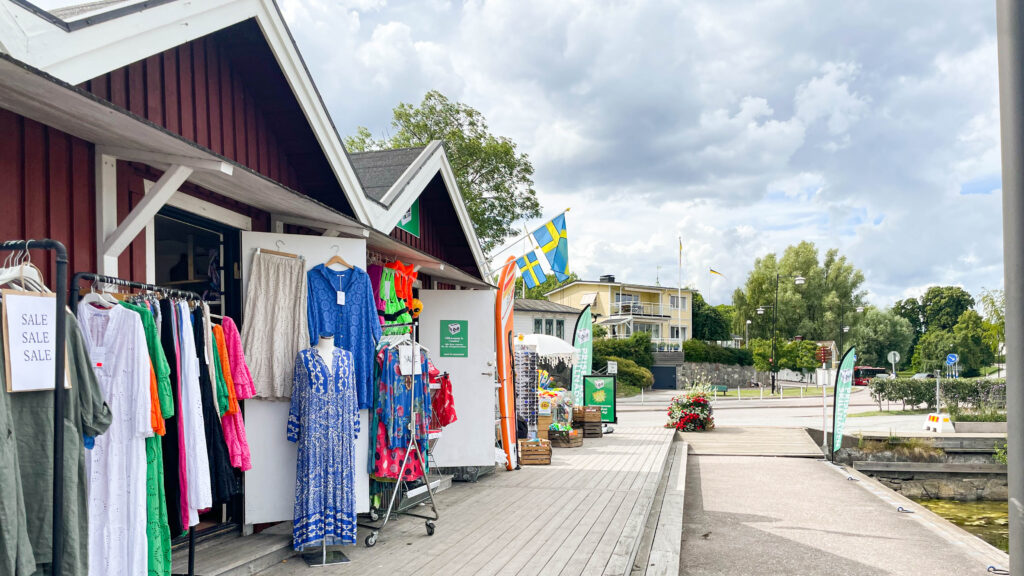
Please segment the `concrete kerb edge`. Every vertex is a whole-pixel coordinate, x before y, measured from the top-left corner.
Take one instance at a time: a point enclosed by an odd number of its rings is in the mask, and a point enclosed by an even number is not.
[[[1009,555],[1001,550],[964,530],[918,503],[886,487],[877,480],[850,467],[833,464],[825,460],[824,465],[845,477],[855,479],[860,487],[893,507],[896,514],[899,507],[913,511],[912,518],[947,541],[965,550],[987,568],[991,566],[1006,569],[1009,565]]]
[[[683,529],[683,512],[685,504],[685,492],[688,458],[688,444],[677,435],[674,444],[676,453],[670,466],[670,470],[675,466],[675,474],[669,474],[664,498],[662,503],[649,561],[644,573],[651,576],[661,576],[678,574],[681,558],[681,541]],[[661,518],[671,518],[673,509],[678,512],[678,522],[673,521],[669,523],[662,522]]]

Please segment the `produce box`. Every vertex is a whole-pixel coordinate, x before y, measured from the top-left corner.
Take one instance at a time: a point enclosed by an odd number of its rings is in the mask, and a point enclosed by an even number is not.
[[[537,428],[538,438],[545,439],[549,439],[549,428],[552,422],[552,416],[548,415],[538,415],[538,421]]]
[[[583,434],[576,430],[570,431],[549,431],[550,442],[553,447],[566,448],[573,448],[582,446],[583,442]]]
[[[603,425],[599,422],[585,422],[582,429],[584,438],[599,438],[603,437]]]
[[[577,425],[586,422],[596,422],[600,423],[601,419],[601,408],[598,406],[578,406],[573,408],[573,423],[574,427],[580,427]]]
[[[545,440],[538,440],[534,441],[528,440],[519,440],[519,462],[523,465],[550,465],[551,461],[551,445],[549,441]]]

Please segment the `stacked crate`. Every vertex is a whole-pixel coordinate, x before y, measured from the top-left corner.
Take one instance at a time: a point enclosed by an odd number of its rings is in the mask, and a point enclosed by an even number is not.
[[[551,461],[551,445],[549,441],[545,440],[538,440],[534,441],[528,440],[519,440],[519,462],[523,465],[550,465]]]

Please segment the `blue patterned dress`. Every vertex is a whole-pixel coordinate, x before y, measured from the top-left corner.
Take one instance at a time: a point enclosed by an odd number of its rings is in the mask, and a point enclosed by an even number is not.
[[[363,270],[356,267],[342,271],[335,271],[321,264],[307,272],[307,311],[310,346],[315,345],[321,335],[333,336],[336,346],[351,352],[359,409],[368,409],[372,407],[375,350],[382,333],[369,275]],[[338,292],[345,292],[345,304],[339,304]]]
[[[352,355],[347,351],[335,347],[332,360],[333,371],[328,368],[316,350],[311,348],[299,352],[295,361],[293,386],[287,430],[287,440],[298,443],[293,533],[293,545],[296,551],[327,545],[352,544],[356,542],[355,441],[360,428],[356,396]]]

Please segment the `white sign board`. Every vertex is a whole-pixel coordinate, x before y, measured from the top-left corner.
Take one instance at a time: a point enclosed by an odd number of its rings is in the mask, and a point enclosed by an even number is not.
[[[607,374],[612,375],[617,374],[617,361],[607,361]]]
[[[890,363],[895,364],[899,362],[901,358],[900,354],[895,351],[890,351],[887,357]]]
[[[54,294],[45,294],[12,290],[3,290],[3,319],[7,392],[17,392],[53,389],[56,358],[56,298]],[[65,387],[70,389],[70,382],[65,373]]]

